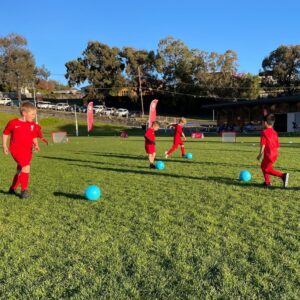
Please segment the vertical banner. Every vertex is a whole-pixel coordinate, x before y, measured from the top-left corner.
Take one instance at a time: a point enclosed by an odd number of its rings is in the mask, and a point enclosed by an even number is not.
[[[92,130],[93,126],[93,102],[89,102],[87,109],[87,129],[88,133]]]
[[[155,99],[151,102],[149,112],[149,122],[148,126],[151,127],[153,122],[156,121],[156,109],[158,101],[159,100]]]

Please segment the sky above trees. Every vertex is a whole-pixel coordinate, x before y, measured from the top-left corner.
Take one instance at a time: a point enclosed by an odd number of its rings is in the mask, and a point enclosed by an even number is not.
[[[156,49],[160,39],[170,35],[183,40],[191,48],[196,48],[207,51],[225,52],[228,48],[236,51],[238,55],[238,71],[243,72],[257,73],[265,56],[282,44],[300,44],[300,20],[298,16],[300,9],[300,2],[296,0],[277,1],[265,0],[240,1],[236,0],[225,1],[221,0],[210,1],[190,0],[185,1],[157,0],[150,1],[104,1],[88,0],[79,3],[71,0],[61,1],[57,0],[42,2],[36,0],[26,1],[17,0],[13,2],[4,0],[1,3],[0,36],[14,32],[24,35],[28,41],[28,46],[34,55],[38,65],[44,64],[51,71],[51,78],[66,82],[64,78],[65,70],[65,62],[73,59],[81,54],[90,40],[97,40],[112,46],[122,47],[127,46],[149,50]]]

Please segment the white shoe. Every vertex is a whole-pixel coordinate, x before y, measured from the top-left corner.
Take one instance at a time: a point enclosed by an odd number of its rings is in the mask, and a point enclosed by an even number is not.
[[[166,153],[169,151],[166,151],[165,153],[165,157],[166,159],[170,156]]]

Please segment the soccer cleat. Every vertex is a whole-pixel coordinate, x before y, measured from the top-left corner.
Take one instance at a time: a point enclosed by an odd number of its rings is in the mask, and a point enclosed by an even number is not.
[[[263,187],[268,188],[272,187],[271,183],[268,183],[264,182],[263,185]]]
[[[169,152],[167,151],[166,150],[165,155],[166,160],[169,156],[167,153]]]
[[[182,158],[186,158],[186,154],[182,154]]]
[[[22,199],[26,199],[29,198],[29,194],[28,190],[24,190],[22,191],[21,192],[20,198]]]
[[[10,188],[8,192],[8,194],[13,195],[17,195],[15,190],[12,188]]]
[[[150,166],[150,169],[155,169],[155,165],[154,164],[150,164],[149,168]]]
[[[288,188],[289,177],[289,173],[284,173],[282,177],[283,182],[283,186],[284,188]]]

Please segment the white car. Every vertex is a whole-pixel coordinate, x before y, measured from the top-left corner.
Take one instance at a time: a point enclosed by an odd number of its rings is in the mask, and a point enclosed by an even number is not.
[[[61,111],[64,111],[70,106],[66,103],[58,103],[57,105],[56,103],[55,110]]]
[[[117,109],[115,113],[116,116],[119,117],[128,117],[129,115],[129,111],[126,109],[125,109],[119,108],[121,109]]]
[[[105,106],[101,105],[97,105],[93,107],[94,113],[101,113],[105,110]]]
[[[103,114],[107,116],[111,116],[114,115],[114,114],[116,110],[115,108],[106,108],[103,112]]]
[[[3,105],[8,105],[6,104],[11,103],[12,100],[9,98],[3,98],[1,99],[0,100],[0,104]]]
[[[48,109],[49,107],[50,104],[51,106],[51,102],[44,101],[41,101],[37,102],[37,107],[43,109]]]

